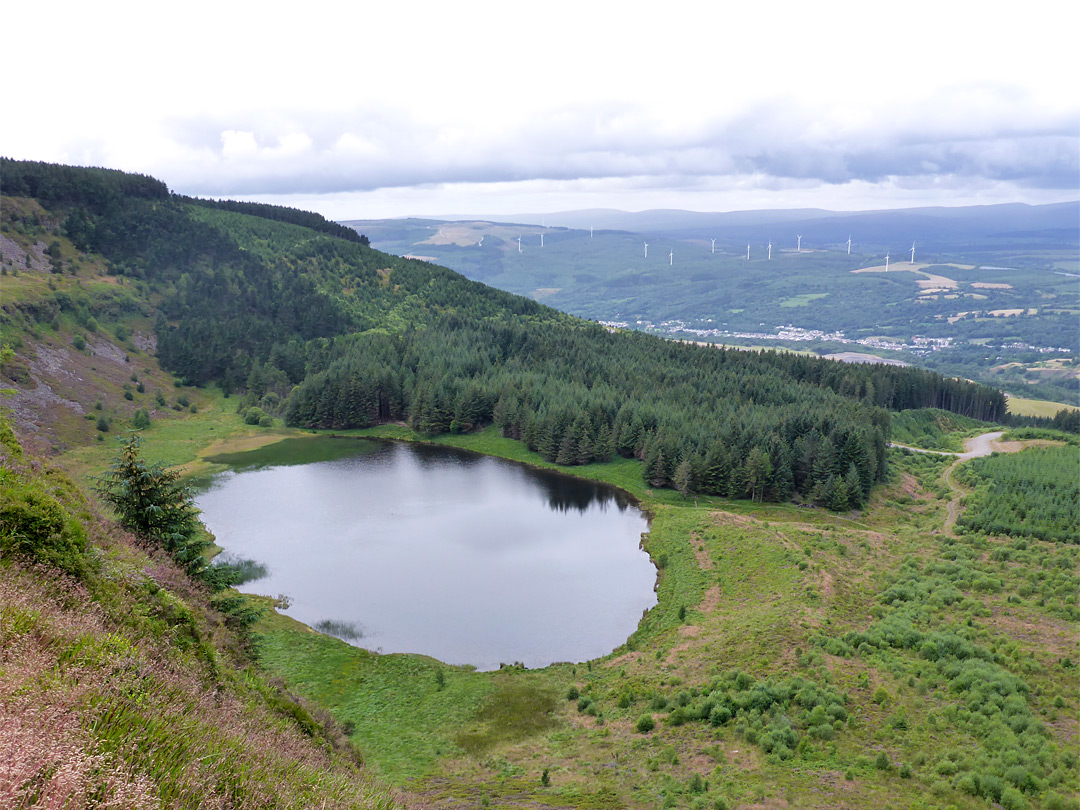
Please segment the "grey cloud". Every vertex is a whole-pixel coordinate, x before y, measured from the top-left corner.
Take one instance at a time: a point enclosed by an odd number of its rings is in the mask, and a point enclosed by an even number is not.
[[[494,135],[477,132],[458,139],[419,123],[398,110],[370,110],[320,117],[250,114],[235,119],[176,122],[169,133],[189,157],[169,169],[180,191],[217,195],[300,194],[357,191],[436,184],[620,178],[656,179],[671,187],[694,185],[700,178],[740,174],[825,184],[945,175],[1012,182],[1033,187],[1064,188],[1075,186],[1080,167],[1080,120],[1075,111],[1053,117],[1027,107],[1027,102],[1006,88],[996,96],[979,91],[1000,104],[978,103],[967,117],[949,109],[950,99],[937,99],[917,117],[886,119],[853,129],[814,110],[777,102],[725,116],[722,111],[710,122],[676,133],[662,126],[647,108],[572,108]],[[230,130],[253,133],[261,151],[251,154],[225,155],[221,133]],[[306,134],[311,146],[296,153],[273,151],[281,136]],[[362,146],[358,154],[340,143],[346,134]]]

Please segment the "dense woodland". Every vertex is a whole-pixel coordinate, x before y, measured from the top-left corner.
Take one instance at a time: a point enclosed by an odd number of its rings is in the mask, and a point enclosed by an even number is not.
[[[994,389],[911,368],[849,365],[790,354],[740,352],[679,344],[640,334],[615,333],[522,298],[472,282],[445,268],[375,252],[359,237],[338,238],[337,226],[317,216],[266,205],[211,203],[172,196],[158,180],[110,171],[3,160],[3,195],[34,197],[63,221],[66,234],[78,248],[103,255],[112,270],[158,301],[156,323],[159,362],[189,384],[215,383],[298,426],[341,429],[403,419],[424,433],[465,432],[495,422],[504,433],[560,464],[582,464],[619,455],[643,459],[648,483],[681,490],[778,501],[796,496],[838,509],[861,505],[884,472],[890,410],[931,407],[990,422],[1005,417],[1004,397]],[[116,306],[100,298],[67,306]]]

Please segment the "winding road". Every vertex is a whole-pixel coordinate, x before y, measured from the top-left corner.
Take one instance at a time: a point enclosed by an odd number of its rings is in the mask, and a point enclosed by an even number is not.
[[[955,482],[952,474],[958,465],[970,459],[989,455],[997,450],[994,445],[1003,435],[1004,431],[996,431],[979,435],[965,440],[963,453],[921,449],[897,443],[890,443],[891,447],[901,448],[916,452],[954,457],[956,459],[944,472],[942,478],[955,495],[947,506],[947,515],[944,526],[945,532],[951,534],[959,513],[960,501],[970,491]]]

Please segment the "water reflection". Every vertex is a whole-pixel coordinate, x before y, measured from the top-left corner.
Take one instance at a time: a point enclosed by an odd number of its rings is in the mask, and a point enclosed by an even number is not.
[[[363,647],[390,652],[420,652],[451,663],[468,663],[487,669],[518,660],[535,667],[560,660],[582,661],[609,652],[633,632],[643,611],[654,604],[655,570],[638,544],[648,522],[625,493],[610,487],[449,448],[350,440],[302,440],[287,448],[261,449],[259,459],[233,458],[234,470],[218,476],[196,497],[205,521],[227,553],[265,566],[266,575],[249,586],[252,591],[291,597],[289,615]],[[292,465],[292,450],[306,462]]]

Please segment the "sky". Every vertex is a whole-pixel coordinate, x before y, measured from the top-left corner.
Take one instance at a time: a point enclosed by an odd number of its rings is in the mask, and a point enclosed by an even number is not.
[[[259,3],[236,0],[172,4],[64,1],[9,4],[2,17],[6,31],[0,154],[15,158],[101,166],[154,175],[179,193],[296,205],[339,220],[417,215],[505,214],[598,208],[717,211],[809,207],[844,210],[1013,202],[1046,203],[1080,198],[1080,62],[1070,2],[787,2],[721,3],[507,2]]]

